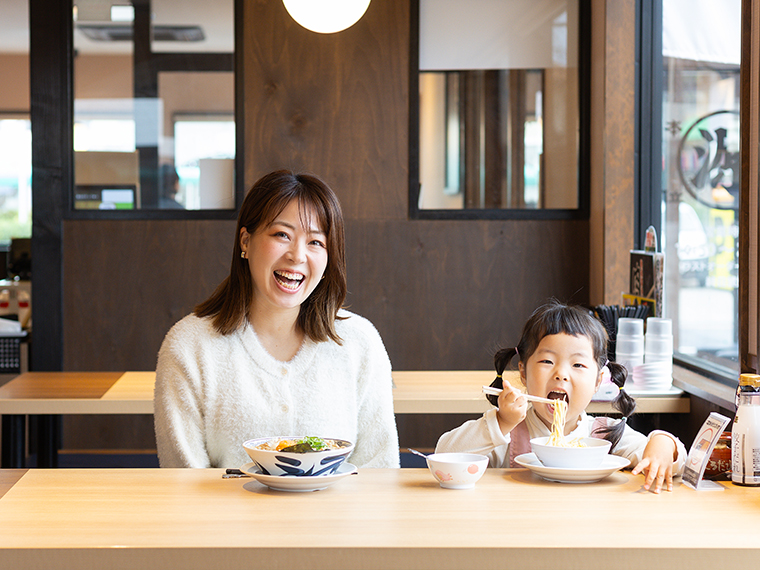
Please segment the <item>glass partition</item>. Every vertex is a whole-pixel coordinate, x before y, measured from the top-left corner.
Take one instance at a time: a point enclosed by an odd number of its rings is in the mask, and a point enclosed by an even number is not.
[[[77,0],[74,11],[74,113],[75,187],[71,206],[75,210],[233,210],[235,206],[234,159],[235,153],[233,53],[234,49],[234,0],[220,0],[212,5],[199,0],[185,0],[181,3],[164,0],[105,1],[101,0]],[[201,136],[201,141],[176,140],[178,136],[187,138]],[[188,145],[195,147],[188,155]]]
[[[412,190],[417,210],[575,210],[580,207],[579,180],[580,145],[579,51],[579,0],[553,0],[537,5],[529,0],[498,2],[483,0],[465,3],[454,0],[419,0],[419,187]]]

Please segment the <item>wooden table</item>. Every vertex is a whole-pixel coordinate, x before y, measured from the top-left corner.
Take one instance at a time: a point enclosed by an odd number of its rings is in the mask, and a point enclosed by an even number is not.
[[[275,492],[250,479],[222,479],[220,469],[38,470],[0,471],[0,557],[3,567],[32,569],[129,568],[168,570],[179,568],[309,569],[518,569],[525,570],[609,568],[621,569],[726,568],[756,568],[760,557],[760,489],[722,484],[724,491],[696,491],[678,484],[672,493],[652,494],[641,489],[643,478],[621,471],[597,483],[576,485],[546,482],[524,469],[489,469],[473,490],[442,490],[426,469],[365,469],[320,492],[304,493]]]
[[[23,467],[18,460],[23,441],[22,415],[109,414],[152,414],[155,371],[145,372],[28,372],[0,387],[0,415],[6,415],[3,419],[3,454],[1,467]],[[490,384],[496,374],[492,371],[394,371],[394,406],[396,414],[480,414],[491,407],[481,392],[481,386]],[[638,400],[637,413],[688,413],[690,400],[680,390],[674,389],[666,393],[632,393]],[[592,402],[587,411],[594,413],[608,413],[612,410],[609,402]],[[45,430],[39,430],[39,439],[46,442],[53,439]],[[47,456],[39,466],[51,466],[56,462]],[[513,374],[510,381],[518,381]]]
[[[23,374],[0,388],[0,414],[152,414],[155,371],[144,372],[32,372]],[[393,371],[395,413],[416,414],[441,413],[482,413],[491,407],[481,392],[481,386],[490,384],[496,374],[491,371]],[[637,413],[689,413],[689,399],[677,388],[664,393],[630,392],[638,401]],[[609,413],[611,409],[609,402],[592,402],[588,409],[589,413]]]

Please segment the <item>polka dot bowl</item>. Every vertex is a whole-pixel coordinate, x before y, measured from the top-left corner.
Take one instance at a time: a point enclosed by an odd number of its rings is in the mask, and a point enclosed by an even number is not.
[[[468,489],[474,487],[476,482],[483,476],[488,464],[488,459],[485,455],[464,453],[436,453],[427,456],[426,460],[429,469],[442,488],[451,489]]]

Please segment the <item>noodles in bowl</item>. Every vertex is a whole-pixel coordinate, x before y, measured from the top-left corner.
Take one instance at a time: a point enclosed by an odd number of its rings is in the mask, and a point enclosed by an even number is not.
[[[532,450],[540,462],[547,467],[585,469],[593,469],[600,466],[609,452],[611,445],[610,441],[591,437],[584,438],[577,440],[578,445],[571,447],[559,447],[548,443],[549,437],[539,437],[530,440]]]
[[[264,475],[285,476],[310,477],[334,474],[354,449],[354,444],[345,440],[330,438],[322,438],[310,436],[284,436],[260,438],[249,440],[242,445],[251,459]]]
[[[274,438],[268,439],[256,447],[259,449],[269,451],[280,451],[300,453],[305,453],[328,450],[334,450],[344,448],[351,444],[343,440],[325,439],[317,437],[307,437],[303,438]]]
[[[611,443],[606,440],[590,437],[567,440],[564,434],[564,430],[567,407],[567,402],[558,399],[554,407],[554,412],[551,435],[547,437],[532,438],[530,442],[532,450],[540,462],[546,467],[592,469],[600,466],[611,447]]]

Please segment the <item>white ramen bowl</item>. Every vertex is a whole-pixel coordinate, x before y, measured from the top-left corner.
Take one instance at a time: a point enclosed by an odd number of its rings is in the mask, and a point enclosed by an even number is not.
[[[540,462],[546,467],[561,468],[592,469],[600,466],[609,452],[611,445],[610,441],[590,437],[582,438],[581,441],[586,447],[562,447],[547,445],[549,436],[530,439],[531,447]]]
[[[280,436],[252,439],[247,441],[242,445],[251,459],[258,467],[264,475],[283,476],[310,477],[334,474],[354,449],[354,444],[344,440],[332,438],[321,438],[326,441],[335,442],[340,445],[340,449],[332,449],[302,453],[294,452],[273,451],[259,448],[259,446],[267,442],[285,439],[290,440],[302,440],[305,436]]]

